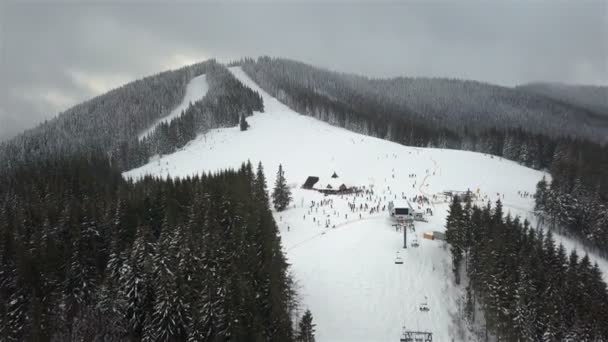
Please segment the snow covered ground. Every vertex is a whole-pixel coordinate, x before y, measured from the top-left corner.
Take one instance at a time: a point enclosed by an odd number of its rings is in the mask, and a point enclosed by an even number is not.
[[[175,118],[179,117],[183,111],[187,109],[190,104],[200,100],[205,96],[209,89],[209,86],[206,79],[206,75],[205,74],[192,78],[187,86],[185,96],[181,103],[166,116],[158,120],[151,126],[138,136],[140,140],[153,132],[158,125],[164,122],[168,123]]]
[[[202,172],[240,166],[243,161],[263,162],[270,190],[274,183],[279,163],[283,165],[288,182],[292,187],[294,202],[288,210],[274,214],[281,233],[283,246],[298,284],[303,306],[311,309],[316,325],[318,341],[398,341],[404,324],[410,330],[424,330],[432,332],[435,341],[460,341],[457,318],[458,307],[457,300],[462,290],[453,285],[449,254],[441,242],[423,239],[422,234],[427,231],[444,231],[448,205],[439,194],[447,190],[478,190],[483,201],[500,199],[505,202],[505,210],[524,215],[533,208],[533,198],[521,196],[518,192],[533,193],[542,173],[499,158],[472,152],[408,147],[351,132],[294,112],[259,88],[239,67],[229,69],[243,83],[260,93],[264,101],[265,113],[257,113],[247,119],[251,127],[242,133],[238,127],[211,130],[173,154],[151,160],[148,164],[125,173],[125,177],[137,178],[147,174],[162,176],[184,176]],[[403,249],[403,234],[396,231],[385,209],[389,201],[406,197],[411,200],[422,195],[430,199],[429,203],[415,204],[416,209],[433,211],[427,222],[417,223],[415,232],[408,231],[408,249]],[[334,171],[349,184],[364,187],[366,191],[357,195],[325,196],[317,192],[300,188],[308,176],[330,177]],[[424,313],[418,309],[427,296],[430,311]],[[397,250],[404,261],[401,266],[394,263]],[[410,245],[415,240],[421,245],[416,248]],[[602,264],[605,273],[608,265]]]

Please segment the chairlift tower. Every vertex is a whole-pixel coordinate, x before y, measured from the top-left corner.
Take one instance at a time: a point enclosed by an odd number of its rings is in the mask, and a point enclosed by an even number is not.
[[[407,229],[405,225],[402,225],[403,235],[403,248],[406,249],[407,249]]]

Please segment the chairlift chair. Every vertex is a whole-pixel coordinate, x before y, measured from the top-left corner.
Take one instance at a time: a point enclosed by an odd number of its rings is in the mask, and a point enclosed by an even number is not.
[[[419,247],[419,244],[417,239],[413,239],[412,243],[411,244],[412,247]]]
[[[428,305],[428,299],[425,295],[425,301],[421,303],[419,308],[421,312],[426,312],[430,311],[430,309]]]
[[[404,263],[402,258],[400,257],[399,252],[400,251],[397,251],[396,256],[394,263],[397,264],[402,264]]]

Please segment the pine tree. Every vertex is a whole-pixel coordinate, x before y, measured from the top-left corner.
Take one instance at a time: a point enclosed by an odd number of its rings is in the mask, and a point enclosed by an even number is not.
[[[249,125],[244,115],[241,115],[240,118],[240,124],[239,122],[240,130],[242,131],[246,131],[249,127]]]
[[[177,252],[177,246],[172,243],[172,237],[167,227],[163,227],[163,231],[157,245],[156,252],[153,258],[154,278],[153,284],[155,301],[152,315],[151,328],[149,332],[152,341],[170,341],[178,339],[183,339],[188,320],[188,313],[182,297],[183,293],[178,290],[178,284],[180,280],[177,273],[178,260],[176,260]],[[175,230],[180,231],[180,226]]]
[[[536,188],[536,192],[534,196],[535,198],[535,210],[540,211],[544,211],[546,207],[547,201],[547,183],[544,175],[543,178],[537,184]]]
[[[315,334],[315,328],[316,324],[312,323],[313,322],[313,318],[312,314],[310,310],[306,310],[306,311],[299,323],[299,328],[298,334],[295,341],[302,342],[315,342],[314,332]]]
[[[268,192],[267,188],[266,179],[264,172],[263,166],[260,161],[257,168],[256,175],[254,183],[253,196],[255,198],[266,208],[268,201]]]
[[[151,234],[147,226],[142,226],[138,229],[136,239],[133,244],[129,260],[123,264],[121,271],[120,284],[120,293],[125,304],[126,324],[129,330],[138,335],[142,333],[150,325],[151,313],[149,310],[152,305],[153,288],[152,273],[153,264],[154,246],[151,240]]]
[[[453,270],[456,282],[458,285],[460,282],[459,270],[463,255],[463,231],[464,227],[463,216],[463,211],[459,196],[454,196],[451,203],[448,216],[446,220],[446,241],[450,244],[450,248],[452,256],[453,265]]]
[[[274,206],[277,211],[282,211],[286,209],[292,199],[291,192],[286,183],[283,169],[281,163],[277,173],[277,177],[275,185],[272,196]]]

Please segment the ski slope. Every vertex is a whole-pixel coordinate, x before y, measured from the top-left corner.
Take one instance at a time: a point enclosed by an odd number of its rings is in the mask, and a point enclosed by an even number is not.
[[[478,191],[482,201],[501,199],[505,204],[505,210],[525,214],[533,208],[533,197],[521,197],[517,191],[532,193],[543,174],[510,161],[478,153],[452,150],[409,147],[354,133],[294,112],[258,87],[238,66],[231,69],[237,79],[263,96],[265,111],[248,118],[249,130],[241,132],[238,127],[217,129],[200,136],[175,153],[154,159],[142,167],[124,173],[124,177],[136,179],[148,174],[160,176],[184,176],[232,167],[237,168],[246,160],[263,163],[270,189],[274,183],[279,162],[283,165],[295,201],[288,210],[275,214],[285,252],[298,285],[303,309],[310,308],[314,317],[317,341],[398,341],[403,326],[411,330],[424,330],[432,332],[434,341],[465,341],[468,333],[462,331],[457,316],[462,289],[453,285],[449,252],[442,242],[421,239],[425,231],[444,231],[448,205],[439,194],[445,190]],[[430,204],[415,204],[416,209],[433,211],[426,222],[416,222],[416,232],[408,232],[408,249],[403,249],[403,234],[395,230],[385,208],[390,200],[421,195],[431,198]],[[358,195],[324,196],[317,192],[299,188],[309,175],[328,179],[334,171],[352,185],[363,187],[368,191]],[[398,250],[405,263],[398,266],[393,262]],[[421,312],[418,307],[426,300],[431,311]],[[410,245],[415,239],[420,245],[417,249]]]
[[[175,118],[179,117],[188,107],[190,104],[200,100],[206,95],[209,89],[209,86],[206,79],[206,75],[203,74],[192,79],[187,85],[185,94],[181,103],[166,116],[157,120],[155,123],[139,135],[139,140],[140,140],[152,133],[157,126],[164,122],[168,123]]]

